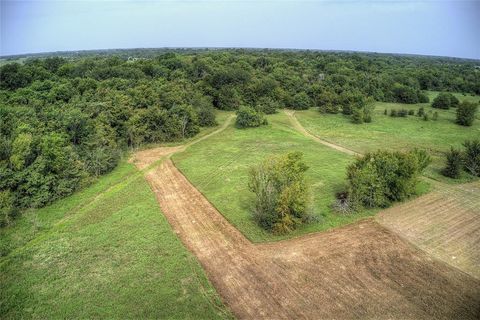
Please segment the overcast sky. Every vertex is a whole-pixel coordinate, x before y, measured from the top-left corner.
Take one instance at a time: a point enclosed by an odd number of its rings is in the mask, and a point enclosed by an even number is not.
[[[90,1],[19,1],[1,0],[1,55],[69,50],[151,47],[232,47],[293,48],[339,50],[350,50],[422,54],[463,57],[480,59],[480,1],[292,1],[283,0],[269,1],[111,1],[104,0]]]

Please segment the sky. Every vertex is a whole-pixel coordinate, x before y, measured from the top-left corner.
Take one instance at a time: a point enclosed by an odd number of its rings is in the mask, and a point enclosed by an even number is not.
[[[323,1],[319,0],[301,1],[278,0],[264,1],[209,1],[205,0],[177,1],[90,0],[22,1],[0,0],[0,55],[75,50],[123,48],[198,47],[237,47],[345,50],[449,56],[480,59],[480,0],[472,1],[406,1]]]

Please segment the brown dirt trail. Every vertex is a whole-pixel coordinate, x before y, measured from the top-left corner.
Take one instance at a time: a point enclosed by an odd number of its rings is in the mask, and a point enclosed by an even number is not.
[[[208,201],[178,170],[168,158],[154,169],[147,170],[146,177],[156,195],[163,212],[174,230],[188,249],[195,254],[224,301],[238,318],[247,319],[447,319],[455,318],[474,319],[480,315],[480,281],[445,264],[429,257],[371,219],[367,219],[345,227],[327,232],[314,234],[292,240],[256,245],[251,243],[218,212]],[[137,164],[147,166],[153,157],[141,160],[142,154],[137,154]],[[160,154],[169,151],[156,150]]]
[[[319,143],[334,149],[336,150],[347,154],[356,156],[360,156],[361,154],[352,150],[336,144],[327,141],[313,134],[308,131],[302,126],[298,120],[295,115],[295,112],[290,110],[285,110],[285,113],[289,118],[292,124],[295,129],[306,137],[310,138]]]

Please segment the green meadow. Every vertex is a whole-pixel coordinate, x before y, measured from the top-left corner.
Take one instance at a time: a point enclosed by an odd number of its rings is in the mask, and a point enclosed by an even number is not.
[[[443,110],[431,108],[430,103],[410,105],[406,104],[388,103],[377,102],[376,104],[373,122],[359,125],[351,123],[350,118],[342,115],[321,114],[314,108],[304,111],[297,111],[295,115],[302,125],[311,133],[325,140],[345,147],[360,153],[365,153],[379,149],[398,150],[408,150],[416,147],[427,150],[432,157],[432,163],[425,173],[428,177],[438,180],[449,182],[456,181],[440,175],[444,164],[444,152],[450,149],[450,147],[460,148],[466,139],[480,138],[480,121],[478,116],[472,127],[466,127],[455,124],[456,109]],[[421,106],[430,116],[430,121],[425,121],[420,117],[416,116],[400,117],[390,117],[390,109],[413,109],[416,113]],[[455,95],[461,100],[478,101],[480,97],[460,94]],[[473,178],[465,174],[457,181],[464,182]],[[431,120],[433,112],[438,112],[438,121]],[[429,92],[431,101],[438,93]],[[386,108],[389,115],[383,115]]]
[[[0,314],[3,319],[38,318],[47,319],[58,318],[103,318],[212,319],[231,318],[231,314],[226,310],[195,257],[182,245],[161,212],[154,195],[140,172],[130,164],[122,162],[113,172],[100,178],[96,183],[85,189],[42,209],[30,210],[16,220],[14,225],[0,229],[1,252],[0,263]]]
[[[340,226],[373,214],[373,211],[367,211],[347,216],[335,214],[330,207],[335,198],[335,192],[344,189],[346,166],[353,161],[354,157],[322,145],[299,133],[290,125],[290,120],[282,111],[268,117],[269,124],[258,128],[238,129],[232,124],[224,131],[192,146],[184,152],[174,155],[173,159],[176,165],[186,176],[229,221],[251,240],[255,242],[278,240],[316,231],[321,231]],[[285,153],[293,151],[301,151],[309,168],[307,172],[308,182],[310,186],[311,206],[311,211],[314,221],[301,227],[293,232],[285,236],[274,235],[260,228],[251,217],[253,199],[254,195],[248,190],[247,184],[249,167],[258,163],[270,155]]]

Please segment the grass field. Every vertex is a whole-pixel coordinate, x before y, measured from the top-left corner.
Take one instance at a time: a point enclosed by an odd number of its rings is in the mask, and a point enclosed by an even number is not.
[[[464,140],[480,137],[480,122],[478,116],[472,127],[465,127],[454,124],[456,109],[444,110],[434,109],[428,104],[420,104],[410,105],[391,103],[384,103],[376,102],[374,121],[368,124],[355,125],[348,117],[341,115],[327,115],[321,114],[315,109],[304,111],[297,111],[295,115],[303,126],[311,133],[328,141],[353,150],[360,153],[364,153],[379,149],[404,150],[416,147],[428,150],[432,157],[432,165],[426,170],[426,175],[432,178],[443,181],[454,181],[442,176],[440,172],[444,165],[444,159],[443,152],[449,150],[450,146],[460,147]],[[384,114],[384,110],[399,109],[412,109],[416,111],[422,105],[426,111],[439,112],[438,120],[423,121],[419,116],[409,116],[405,118],[394,118]],[[462,100],[478,101],[480,97],[466,96],[457,93],[458,98]],[[468,175],[463,175],[461,183],[472,179]],[[431,100],[436,93],[430,91]]]
[[[281,239],[285,236],[276,236],[262,230],[251,218],[253,194],[248,191],[247,184],[248,168],[270,155],[284,153],[292,151],[301,151],[309,168],[307,172],[308,181],[311,186],[312,204],[312,213],[319,220],[308,224],[288,235],[290,237],[310,232],[325,230],[342,225],[372,214],[372,210],[349,216],[344,216],[333,213],[330,206],[334,200],[334,193],[344,187],[346,166],[355,158],[322,145],[302,135],[292,128],[287,116],[282,112],[268,117],[270,124],[262,127],[242,130],[236,128],[232,125],[223,132],[197,144],[189,148],[184,152],[174,155],[173,159],[176,165],[187,177],[219,210],[224,216],[252,241],[257,242]]]
[[[42,209],[30,211],[17,220],[16,225],[0,230],[1,251],[0,266],[0,318],[149,318],[203,319],[230,318],[230,313],[225,309],[195,257],[187,251],[173,232],[160,210],[153,194],[143,176],[132,165],[123,162],[119,167],[88,188]]]

